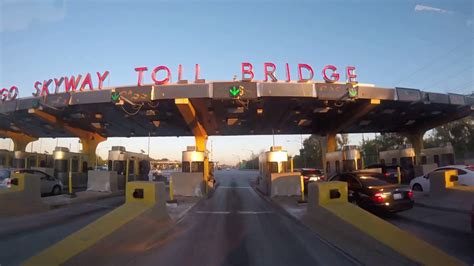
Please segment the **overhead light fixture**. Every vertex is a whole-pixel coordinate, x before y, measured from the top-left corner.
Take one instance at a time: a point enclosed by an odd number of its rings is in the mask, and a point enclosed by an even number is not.
[[[155,120],[151,122],[153,123],[155,127],[159,127],[161,122],[159,120]]]
[[[311,120],[305,119],[300,119],[298,123],[298,126],[307,126],[311,124],[312,122]]]
[[[145,113],[146,116],[155,116],[156,115],[156,111],[154,110],[146,110]]]
[[[326,113],[332,108],[328,107],[317,107],[319,108],[315,108],[313,111],[313,113]]]
[[[228,114],[229,113],[235,114],[244,113],[244,107],[236,107],[234,108],[230,108],[226,109],[228,110]]]
[[[100,122],[94,122],[90,124],[95,128],[98,129],[102,128],[102,126]]]
[[[257,108],[257,114],[261,115],[262,113],[263,115],[263,108]]]
[[[381,100],[379,99],[371,99],[370,103],[374,105],[379,105],[381,102]]]
[[[238,118],[227,118],[227,124],[228,126],[232,126],[236,124],[238,122]]]
[[[104,116],[100,113],[96,113],[95,116],[95,117],[97,120],[101,120],[103,117]]]
[[[415,123],[417,121],[413,120],[409,120],[409,121],[404,124],[407,125],[411,125]]]

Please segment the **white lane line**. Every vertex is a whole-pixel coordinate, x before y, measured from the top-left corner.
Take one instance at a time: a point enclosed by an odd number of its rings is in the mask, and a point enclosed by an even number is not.
[[[235,213],[245,215],[251,215],[268,214],[272,214],[275,212],[269,211],[238,211]],[[197,211],[194,213],[201,214],[212,214],[225,215],[230,214],[233,212],[227,211]]]
[[[249,189],[252,187],[242,187],[244,186],[239,187],[223,186],[218,186],[218,188],[229,189],[235,189],[233,188],[238,189]]]
[[[226,211],[197,211],[194,213],[201,214],[229,214],[232,212]]]
[[[236,213],[241,214],[251,214],[255,215],[262,214],[271,214],[274,212],[270,211],[239,211]]]

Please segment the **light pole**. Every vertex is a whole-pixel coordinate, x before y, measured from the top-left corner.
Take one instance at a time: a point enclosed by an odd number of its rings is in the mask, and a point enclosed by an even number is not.
[[[300,141],[295,140],[291,141],[292,140],[287,140],[287,143],[293,142],[295,143],[299,143],[300,145],[300,154],[302,158],[303,156],[303,163],[305,168],[307,167],[307,163],[306,156],[304,149],[304,143],[302,135],[300,135]]]

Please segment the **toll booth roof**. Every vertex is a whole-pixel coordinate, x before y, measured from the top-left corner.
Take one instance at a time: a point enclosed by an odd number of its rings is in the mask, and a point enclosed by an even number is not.
[[[101,90],[52,94],[41,97],[28,97],[0,103],[0,131],[14,131],[37,137],[74,137],[64,126],[70,126],[97,133],[105,137],[162,136],[189,136],[193,135],[175,103],[175,99],[188,98],[196,113],[196,121],[202,124],[208,135],[302,134],[385,132],[410,132],[429,129],[474,114],[474,97],[456,94],[431,93],[409,88],[382,88],[371,86],[328,83],[248,82],[230,81],[198,84],[145,85],[138,87],[118,87]],[[52,122],[37,115],[38,111],[52,115],[57,121]],[[231,91],[236,88],[243,92],[236,96]],[[118,105],[114,96],[119,93],[120,97]]]

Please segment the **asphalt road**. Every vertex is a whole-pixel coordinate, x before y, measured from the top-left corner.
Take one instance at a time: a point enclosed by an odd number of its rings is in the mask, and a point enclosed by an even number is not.
[[[123,196],[99,200],[94,203],[85,203],[74,205],[70,207],[57,209],[44,213],[15,218],[3,219],[0,223],[0,266],[13,265],[18,265],[23,261],[62,239],[112,210],[125,202]],[[11,229],[10,225],[14,225],[15,229]],[[32,224],[32,220],[36,222]]]
[[[421,212],[425,215],[429,215],[435,219],[441,219],[444,211],[436,210],[415,206],[412,210],[384,217],[383,218],[389,222],[425,241],[453,256],[463,261],[469,265],[474,265],[474,234],[444,227],[438,226],[423,222],[418,221],[410,218],[410,216],[414,214],[409,212]],[[456,222],[451,220],[452,223]],[[451,221],[445,221],[448,223]],[[451,218],[455,219],[456,217]]]
[[[355,264],[352,260],[337,249],[327,244],[316,235],[260,197],[250,186],[250,180],[256,176],[256,172],[231,170],[232,171],[216,171],[216,177],[220,185],[211,198],[202,201],[191,210],[172,230],[164,241],[129,261],[128,264],[139,265],[268,265],[344,265]]]

